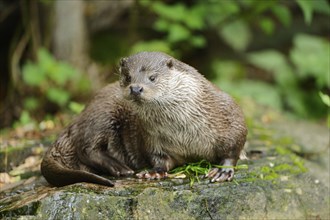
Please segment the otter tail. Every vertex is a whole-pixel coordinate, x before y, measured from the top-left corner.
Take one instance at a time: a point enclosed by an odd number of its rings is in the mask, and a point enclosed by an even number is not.
[[[109,180],[105,178],[95,174],[80,170],[72,170],[65,167],[60,164],[56,161],[50,158],[46,157],[45,156],[41,164],[41,173],[50,184],[58,187],[72,184],[81,182],[85,182],[98,184],[112,187],[114,184]]]

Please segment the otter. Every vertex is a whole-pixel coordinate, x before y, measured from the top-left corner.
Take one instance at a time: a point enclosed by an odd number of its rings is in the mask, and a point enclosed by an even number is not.
[[[167,177],[167,172],[175,167],[204,159],[216,164],[223,165],[224,168],[212,168],[206,176],[212,182],[218,182],[231,181],[234,176],[234,167],[242,154],[247,134],[247,130],[243,114],[240,108],[228,94],[222,91],[210,82],[194,68],[166,54],[159,52],[141,52],[121,59],[119,71],[119,82],[111,84],[102,89],[86,107],[82,113],[63,131],[45,155],[41,165],[41,172],[49,183],[56,186],[62,186],[79,182],[87,182],[111,186],[115,184],[101,175],[120,176],[126,176],[136,174],[137,178],[150,179],[158,179]],[[149,169],[141,171],[144,167]]]

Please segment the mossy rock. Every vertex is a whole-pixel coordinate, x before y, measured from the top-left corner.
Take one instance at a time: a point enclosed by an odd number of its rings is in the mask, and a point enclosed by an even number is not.
[[[309,160],[302,157],[303,153],[297,150],[301,144],[293,138],[277,136],[279,130],[272,131],[258,128],[249,138],[249,150],[253,159],[239,162],[248,166],[248,170],[237,170],[234,181],[222,183],[210,183],[207,179],[196,180],[192,187],[188,179],[169,179],[161,181],[143,181],[132,178],[115,180],[116,186],[112,188],[91,184],[81,183],[59,188],[50,187],[40,175],[36,180],[19,186],[13,189],[0,192],[0,219],[10,219],[14,218],[25,219],[330,219],[329,178],[328,180],[329,164],[321,161],[328,161],[328,153],[318,155],[317,159]],[[327,138],[322,131],[314,129],[318,133],[313,135],[313,131],[304,132],[300,135]],[[313,146],[313,142],[302,147]],[[321,168],[319,161],[326,164]],[[306,126],[307,131],[311,126]],[[258,154],[254,158],[252,154]],[[330,152],[328,147],[326,152]]]
[[[329,191],[327,187],[310,176],[308,172],[293,173],[288,169],[280,170],[281,174],[275,178],[267,180],[262,178],[262,171],[258,177],[255,173],[259,168],[269,166],[269,158],[262,158],[256,163],[249,163],[249,170],[238,171],[235,182],[217,183],[211,183],[207,180],[203,180],[190,187],[190,182],[172,179],[163,181],[141,181],[134,179],[123,179],[116,187],[111,188],[82,183],[60,188],[49,188],[42,178],[28,191],[17,195],[13,194],[0,200],[0,217],[6,218],[15,217],[33,217],[37,219],[159,219],[283,219],[329,218]],[[292,163],[289,156],[281,156],[280,161],[288,164]]]

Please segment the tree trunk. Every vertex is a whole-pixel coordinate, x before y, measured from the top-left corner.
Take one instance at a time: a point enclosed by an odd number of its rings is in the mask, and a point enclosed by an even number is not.
[[[67,61],[72,64],[77,68],[81,70],[85,69],[89,62],[89,58],[87,54],[88,48],[88,44],[86,28],[86,24],[84,16],[84,7],[85,3],[81,0],[69,1],[56,0],[54,7],[55,7],[55,21],[53,43],[53,48],[55,56],[59,59]]]

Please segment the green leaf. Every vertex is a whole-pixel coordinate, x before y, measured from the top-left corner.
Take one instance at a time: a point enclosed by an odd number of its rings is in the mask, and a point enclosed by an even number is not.
[[[202,36],[192,36],[190,40],[193,46],[201,48],[205,46],[206,45],[206,41],[204,37]]]
[[[290,57],[292,61],[297,69],[300,78],[305,78],[309,76],[315,77],[317,82],[318,87],[321,88],[325,86],[329,86],[328,82],[328,78],[330,74],[329,63],[329,58],[330,44],[327,40],[320,37],[309,35],[303,34],[299,34],[294,37],[293,44],[294,42],[294,48],[290,52]]]
[[[315,1],[311,0],[296,0],[297,3],[301,9],[303,13],[305,21],[308,25],[310,25],[312,20],[313,12],[313,2]]]
[[[188,27],[194,30],[199,30],[203,29],[206,25],[204,21],[205,13],[205,9],[203,4],[199,5],[196,5],[188,10],[187,13],[187,15],[183,21]]]
[[[30,62],[27,62],[23,67],[23,78],[24,82],[31,86],[40,86],[41,83],[45,81],[45,77],[44,72],[42,72],[38,65],[36,65]]]
[[[153,3],[152,8],[160,17],[164,17],[171,20],[176,21],[182,21],[185,17],[187,14],[187,10],[185,6],[183,4],[179,3],[178,3],[174,5],[166,5],[165,3],[159,2],[158,1]]]
[[[329,107],[330,107],[330,96],[326,94],[323,94],[320,90],[319,95],[323,103]]]
[[[61,106],[63,106],[67,103],[70,98],[70,94],[64,90],[55,88],[49,88],[46,93],[47,98],[51,101]]]
[[[290,23],[291,25],[292,19],[291,14],[289,8],[283,5],[277,4],[271,8],[271,9],[275,15],[280,21],[284,26],[289,27]]]
[[[328,0],[314,0],[313,3],[313,7],[315,12],[317,12],[322,13],[326,15],[330,15],[330,5]]]
[[[263,1],[258,0],[254,0],[254,2],[251,6],[253,7],[251,7],[255,12],[256,14],[260,14],[264,12],[269,9],[271,9],[274,5],[278,4],[278,1],[276,0],[261,0]]]
[[[248,54],[248,59],[250,63],[273,74],[276,81],[281,87],[290,87],[295,86],[296,82],[296,79],[294,75],[293,71],[291,67],[287,61],[284,55],[277,51],[273,50],[266,50],[264,51],[256,52]]]
[[[49,78],[53,80],[56,84],[56,85],[63,86],[70,80],[74,78],[74,76],[77,76],[78,74],[77,70],[74,69],[74,68],[67,64],[63,62],[58,62],[54,67],[53,71],[48,72],[48,74]]]
[[[164,52],[169,54],[174,55],[168,43],[164,41],[158,40],[152,40],[154,41],[150,41],[144,42],[144,41],[136,43],[131,49],[131,53],[135,53],[143,51],[159,51]]]
[[[288,88],[288,92],[286,92],[286,96],[285,99],[287,103],[286,104],[297,113],[301,116],[303,117],[307,117],[308,115],[307,108],[304,102],[304,95],[301,90],[300,90],[297,88]]]
[[[150,6],[152,2],[152,0],[142,0],[144,1],[139,1],[139,5],[140,4],[145,7]]]
[[[172,24],[171,29],[170,27],[168,35],[167,37],[168,41],[173,43],[186,40],[190,37],[191,33],[190,32],[187,28],[180,24],[176,23],[177,24]]]
[[[20,124],[25,125],[29,124],[29,123],[33,122],[28,111],[24,110],[21,112],[21,114],[19,120]]]
[[[281,98],[279,91],[277,90],[275,86],[265,83],[258,81],[246,80],[239,82],[235,82],[235,83],[224,80],[224,81],[218,80],[220,81],[216,81],[216,83],[219,87],[220,88],[235,97],[251,97],[258,103],[275,108],[276,109],[281,109],[282,105]]]
[[[240,12],[240,8],[238,3],[235,1],[208,1],[206,5],[207,5],[205,11],[205,15],[207,22],[211,24],[211,26],[218,27],[224,25],[221,23],[225,23],[226,19],[233,17]],[[245,2],[244,0],[243,3]]]
[[[154,29],[161,32],[166,32],[171,28],[171,24],[168,22],[169,21],[161,18],[157,20],[154,24]]]
[[[70,102],[69,105],[69,109],[76,114],[78,114],[82,112],[82,111],[85,107],[85,105],[75,102]]]
[[[276,72],[280,71],[284,68],[288,68],[289,67],[284,55],[277,51],[273,50],[266,50],[258,52],[250,53],[247,55],[249,62],[250,62],[256,66],[261,68],[270,72]]]
[[[39,105],[39,100],[37,98],[33,97],[28,97],[24,99],[24,108],[30,111],[32,111],[36,109]]]
[[[232,22],[225,25],[220,32],[221,37],[233,48],[238,51],[244,51],[250,43],[252,35],[249,28],[247,24],[241,20],[237,20],[237,21]]]
[[[89,94],[87,93],[91,92],[91,82],[86,75],[81,75],[81,77],[79,77],[79,78],[75,83],[75,89],[78,91],[85,91],[83,92]]]
[[[40,48],[38,51],[37,55],[38,59],[38,65],[39,65],[42,72],[46,75],[50,74],[54,69],[56,66],[56,61],[48,51],[44,48]]]
[[[261,28],[265,33],[269,35],[273,33],[274,31],[274,27],[275,29],[274,23],[271,19],[267,18],[262,18],[259,22],[259,24]]]
[[[240,62],[230,61],[218,60],[214,60],[212,63],[212,69],[213,71],[219,79],[219,80],[224,81],[222,80],[231,81],[237,81],[241,80],[245,78],[245,73],[246,71],[243,66]]]

